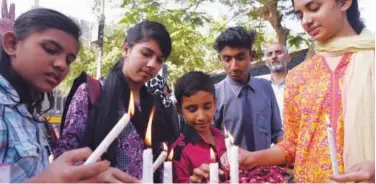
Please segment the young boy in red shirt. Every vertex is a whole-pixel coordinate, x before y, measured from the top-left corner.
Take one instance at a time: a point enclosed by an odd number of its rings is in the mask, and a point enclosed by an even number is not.
[[[176,183],[187,183],[193,181],[189,178],[194,176],[193,170],[196,168],[201,168],[202,164],[208,164],[213,162],[210,156],[210,147],[214,150],[216,157],[215,162],[219,162],[219,160],[226,151],[224,136],[221,132],[212,125],[216,108],[215,87],[210,76],[201,72],[189,72],[178,79],[177,83],[175,85],[175,94],[177,102],[177,109],[183,116],[186,122],[186,126],[183,132],[177,140],[171,146],[174,151],[173,165],[174,181]]]

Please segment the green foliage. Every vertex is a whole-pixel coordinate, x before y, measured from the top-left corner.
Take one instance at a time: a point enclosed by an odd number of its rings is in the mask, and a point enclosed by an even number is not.
[[[90,43],[83,43],[82,47],[78,54],[76,59],[70,66],[70,73],[58,88],[64,93],[62,94],[67,94],[70,89],[74,79],[79,76],[82,71],[85,71],[92,76],[96,76],[96,65],[98,50],[97,46],[93,43],[89,44]],[[102,70],[103,76],[106,76],[111,67],[115,64],[118,59],[121,58],[121,44],[124,37],[123,28],[120,26],[112,28],[107,28],[105,32],[104,43],[104,53],[102,61]]]
[[[257,55],[257,59],[260,61],[263,55],[262,51],[265,44],[273,40],[273,36],[266,34],[267,24],[263,18],[263,9],[268,0],[173,0],[123,0],[121,7],[125,12],[121,20],[117,25],[108,25],[105,29],[104,43],[102,65],[102,70],[103,76],[106,76],[111,67],[121,58],[122,44],[125,37],[125,30],[142,20],[146,19],[160,22],[166,26],[172,38],[173,48],[172,52],[167,61],[169,76],[169,85],[172,85],[178,77],[191,70],[197,70],[208,72],[222,68],[218,60],[218,55],[212,48],[216,37],[230,25],[241,25],[245,27],[249,30],[254,29],[257,33],[254,45]],[[61,86],[63,92],[69,91],[73,79],[79,75],[84,70],[95,77],[96,70],[96,60],[98,51],[96,45],[85,43],[78,55],[77,59],[71,66],[71,72]],[[220,3],[230,9],[227,13],[213,18],[206,13],[197,10],[205,3]],[[303,34],[297,34],[288,36],[288,45],[297,49],[304,44],[309,45],[309,43]],[[291,17],[292,8],[290,0],[280,0],[278,3],[278,10],[284,18],[281,21]],[[100,1],[95,0],[93,11],[99,11]],[[110,5],[111,1],[106,1],[106,6]]]

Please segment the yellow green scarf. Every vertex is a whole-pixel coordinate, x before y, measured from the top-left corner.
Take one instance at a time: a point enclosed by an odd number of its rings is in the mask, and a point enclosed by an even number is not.
[[[336,38],[324,43],[315,42],[315,51],[338,54],[343,54],[346,52],[353,52],[352,58],[346,71],[344,79],[344,85],[342,94],[344,118],[344,162],[345,170],[348,170],[352,165],[363,162],[367,160],[375,160],[375,35],[367,30],[363,30],[361,34],[353,36]]]

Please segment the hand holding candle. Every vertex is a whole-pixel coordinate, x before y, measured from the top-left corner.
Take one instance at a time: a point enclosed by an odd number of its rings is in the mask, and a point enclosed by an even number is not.
[[[109,133],[95,150],[85,162],[84,165],[90,164],[95,162],[99,159],[112,143],[120,134],[125,127],[126,127],[130,120],[131,116],[133,116],[134,112],[134,103],[132,91],[130,95],[130,100],[128,109],[128,113],[125,113]]]
[[[334,175],[338,175],[339,174],[337,158],[337,153],[335,143],[335,138],[333,133],[333,129],[331,127],[331,123],[328,116],[326,115],[325,114],[325,118],[328,125],[327,132],[328,138],[328,142],[330,150],[330,154],[332,166],[333,173]]]

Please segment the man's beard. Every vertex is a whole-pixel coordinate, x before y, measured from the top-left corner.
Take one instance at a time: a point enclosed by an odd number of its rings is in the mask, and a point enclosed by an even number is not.
[[[280,64],[274,65],[271,66],[270,69],[272,72],[283,72],[287,70],[287,66],[281,63]]]

